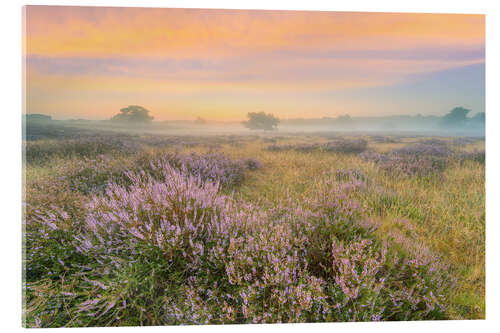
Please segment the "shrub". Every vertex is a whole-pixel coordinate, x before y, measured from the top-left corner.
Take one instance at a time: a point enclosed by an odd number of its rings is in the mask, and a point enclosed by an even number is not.
[[[485,163],[485,151],[473,150],[475,151],[469,152],[462,152],[458,154],[457,155],[457,159],[462,162],[467,160],[474,161],[480,163]]]
[[[357,153],[361,153],[367,149],[368,143],[366,140],[362,139],[353,140],[343,139],[339,139],[341,140],[332,141],[326,144],[324,148],[325,151],[337,152],[342,153],[351,153],[355,154]]]
[[[297,144],[279,145],[273,144],[275,145],[270,145],[265,148],[269,151],[277,152],[282,151],[287,151],[291,150],[301,152],[310,152],[321,149],[321,145],[319,144]]]
[[[138,164],[142,164],[143,168],[155,175],[159,169],[162,177],[161,170],[166,163],[177,169],[200,178],[204,182],[217,182],[224,186],[231,186],[240,184],[243,181],[246,170],[254,170],[261,167],[260,161],[253,159],[233,160],[224,154],[215,152],[211,152],[203,154],[192,153],[190,154],[170,153],[163,155],[157,160],[149,158],[143,159]]]
[[[258,159],[252,158],[248,158],[242,160],[243,163],[248,170],[255,170],[260,169],[262,168],[262,164]]]
[[[27,164],[38,163],[45,163],[56,157],[64,158],[79,157],[95,158],[96,156],[112,152],[127,153],[133,153],[138,151],[138,145],[130,141],[125,140],[121,140],[117,137],[109,136],[100,136],[90,137],[91,136],[78,139],[39,141],[27,141],[24,152]]]
[[[445,145],[441,144],[432,144],[416,143],[418,144],[409,145],[405,147],[394,150],[392,153],[398,155],[413,155],[413,157],[418,158],[422,156],[430,157],[436,157],[440,158],[449,156],[451,154],[451,150]]]
[[[441,145],[435,145],[419,143],[396,149],[388,153],[383,154],[374,152],[365,152],[360,156],[365,160],[370,161],[378,165],[383,170],[393,175],[400,176],[429,176],[442,171],[446,166],[450,157],[452,156],[452,152],[447,146]]]
[[[419,141],[420,144],[436,146],[444,146],[448,145],[448,141],[443,140],[434,138],[430,139],[424,139]]]
[[[370,139],[375,142],[378,143],[396,143],[401,142],[396,138],[385,136],[371,136]]]
[[[355,140],[339,139],[335,141],[331,141],[325,144],[317,143],[305,144],[307,143],[302,143],[283,145],[277,145],[275,144],[267,146],[267,151],[276,151],[274,152],[292,150],[302,152],[323,151],[327,152],[350,153],[360,153],[366,150],[368,143],[366,140]]]

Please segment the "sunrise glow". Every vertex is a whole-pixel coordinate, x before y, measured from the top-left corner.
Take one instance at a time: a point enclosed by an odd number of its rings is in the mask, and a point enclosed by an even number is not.
[[[29,6],[25,10],[26,37],[26,74],[27,112],[49,114],[58,119],[80,118],[108,119],[124,106],[135,104],[149,108],[156,120],[193,119],[199,116],[213,120],[242,120],[248,112],[264,110],[282,118],[306,118],[333,117],[343,114],[355,115],[428,114],[442,115],[458,104],[478,112],[484,112],[484,89],[485,39],[483,15],[317,12],[234,10]]]

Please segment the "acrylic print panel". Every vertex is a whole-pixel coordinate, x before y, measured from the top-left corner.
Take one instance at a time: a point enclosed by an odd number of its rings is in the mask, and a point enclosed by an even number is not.
[[[485,317],[485,196],[484,15],[289,11],[29,6],[24,9],[26,112],[23,116],[24,138],[24,325],[30,327],[218,324],[475,319]]]

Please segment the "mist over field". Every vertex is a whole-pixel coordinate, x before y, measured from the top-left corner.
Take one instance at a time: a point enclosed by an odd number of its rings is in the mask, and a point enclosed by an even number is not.
[[[485,137],[485,120],[484,113],[477,113],[474,115],[450,122],[446,122],[443,116],[403,116],[371,117],[351,117],[347,115],[331,118],[326,117],[317,119],[280,119],[279,127],[272,131],[257,131],[258,135],[277,135],[285,133],[308,133],[312,132],[333,133],[340,133],[405,134],[442,136],[462,136]],[[175,135],[226,134],[237,134],[241,135],[256,134],[256,131],[251,131],[240,122],[196,120],[192,121],[181,120],[175,121],[155,121],[142,125],[134,123],[115,123],[111,121],[101,121],[80,119],[76,120],[52,120],[51,116],[34,114],[34,118],[30,115],[32,122],[26,121],[26,116],[23,117],[23,126],[32,126],[31,135],[36,135],[36,127],[40,129],[44,128],[48,131],[52,126],[59,126],[78,129],[119,131],[149,134]]]

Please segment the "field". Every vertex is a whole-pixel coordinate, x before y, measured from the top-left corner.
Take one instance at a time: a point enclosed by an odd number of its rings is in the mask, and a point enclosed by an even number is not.
[[[279,132],[218,135],[156,135],[98,131],[62,130],[38,135],[25,142],[25,257],[24,314],[27,327],[149,325],[453,319],[476,319],[485,317],[485,191],[484,138],[348,133],[283,133]]]

